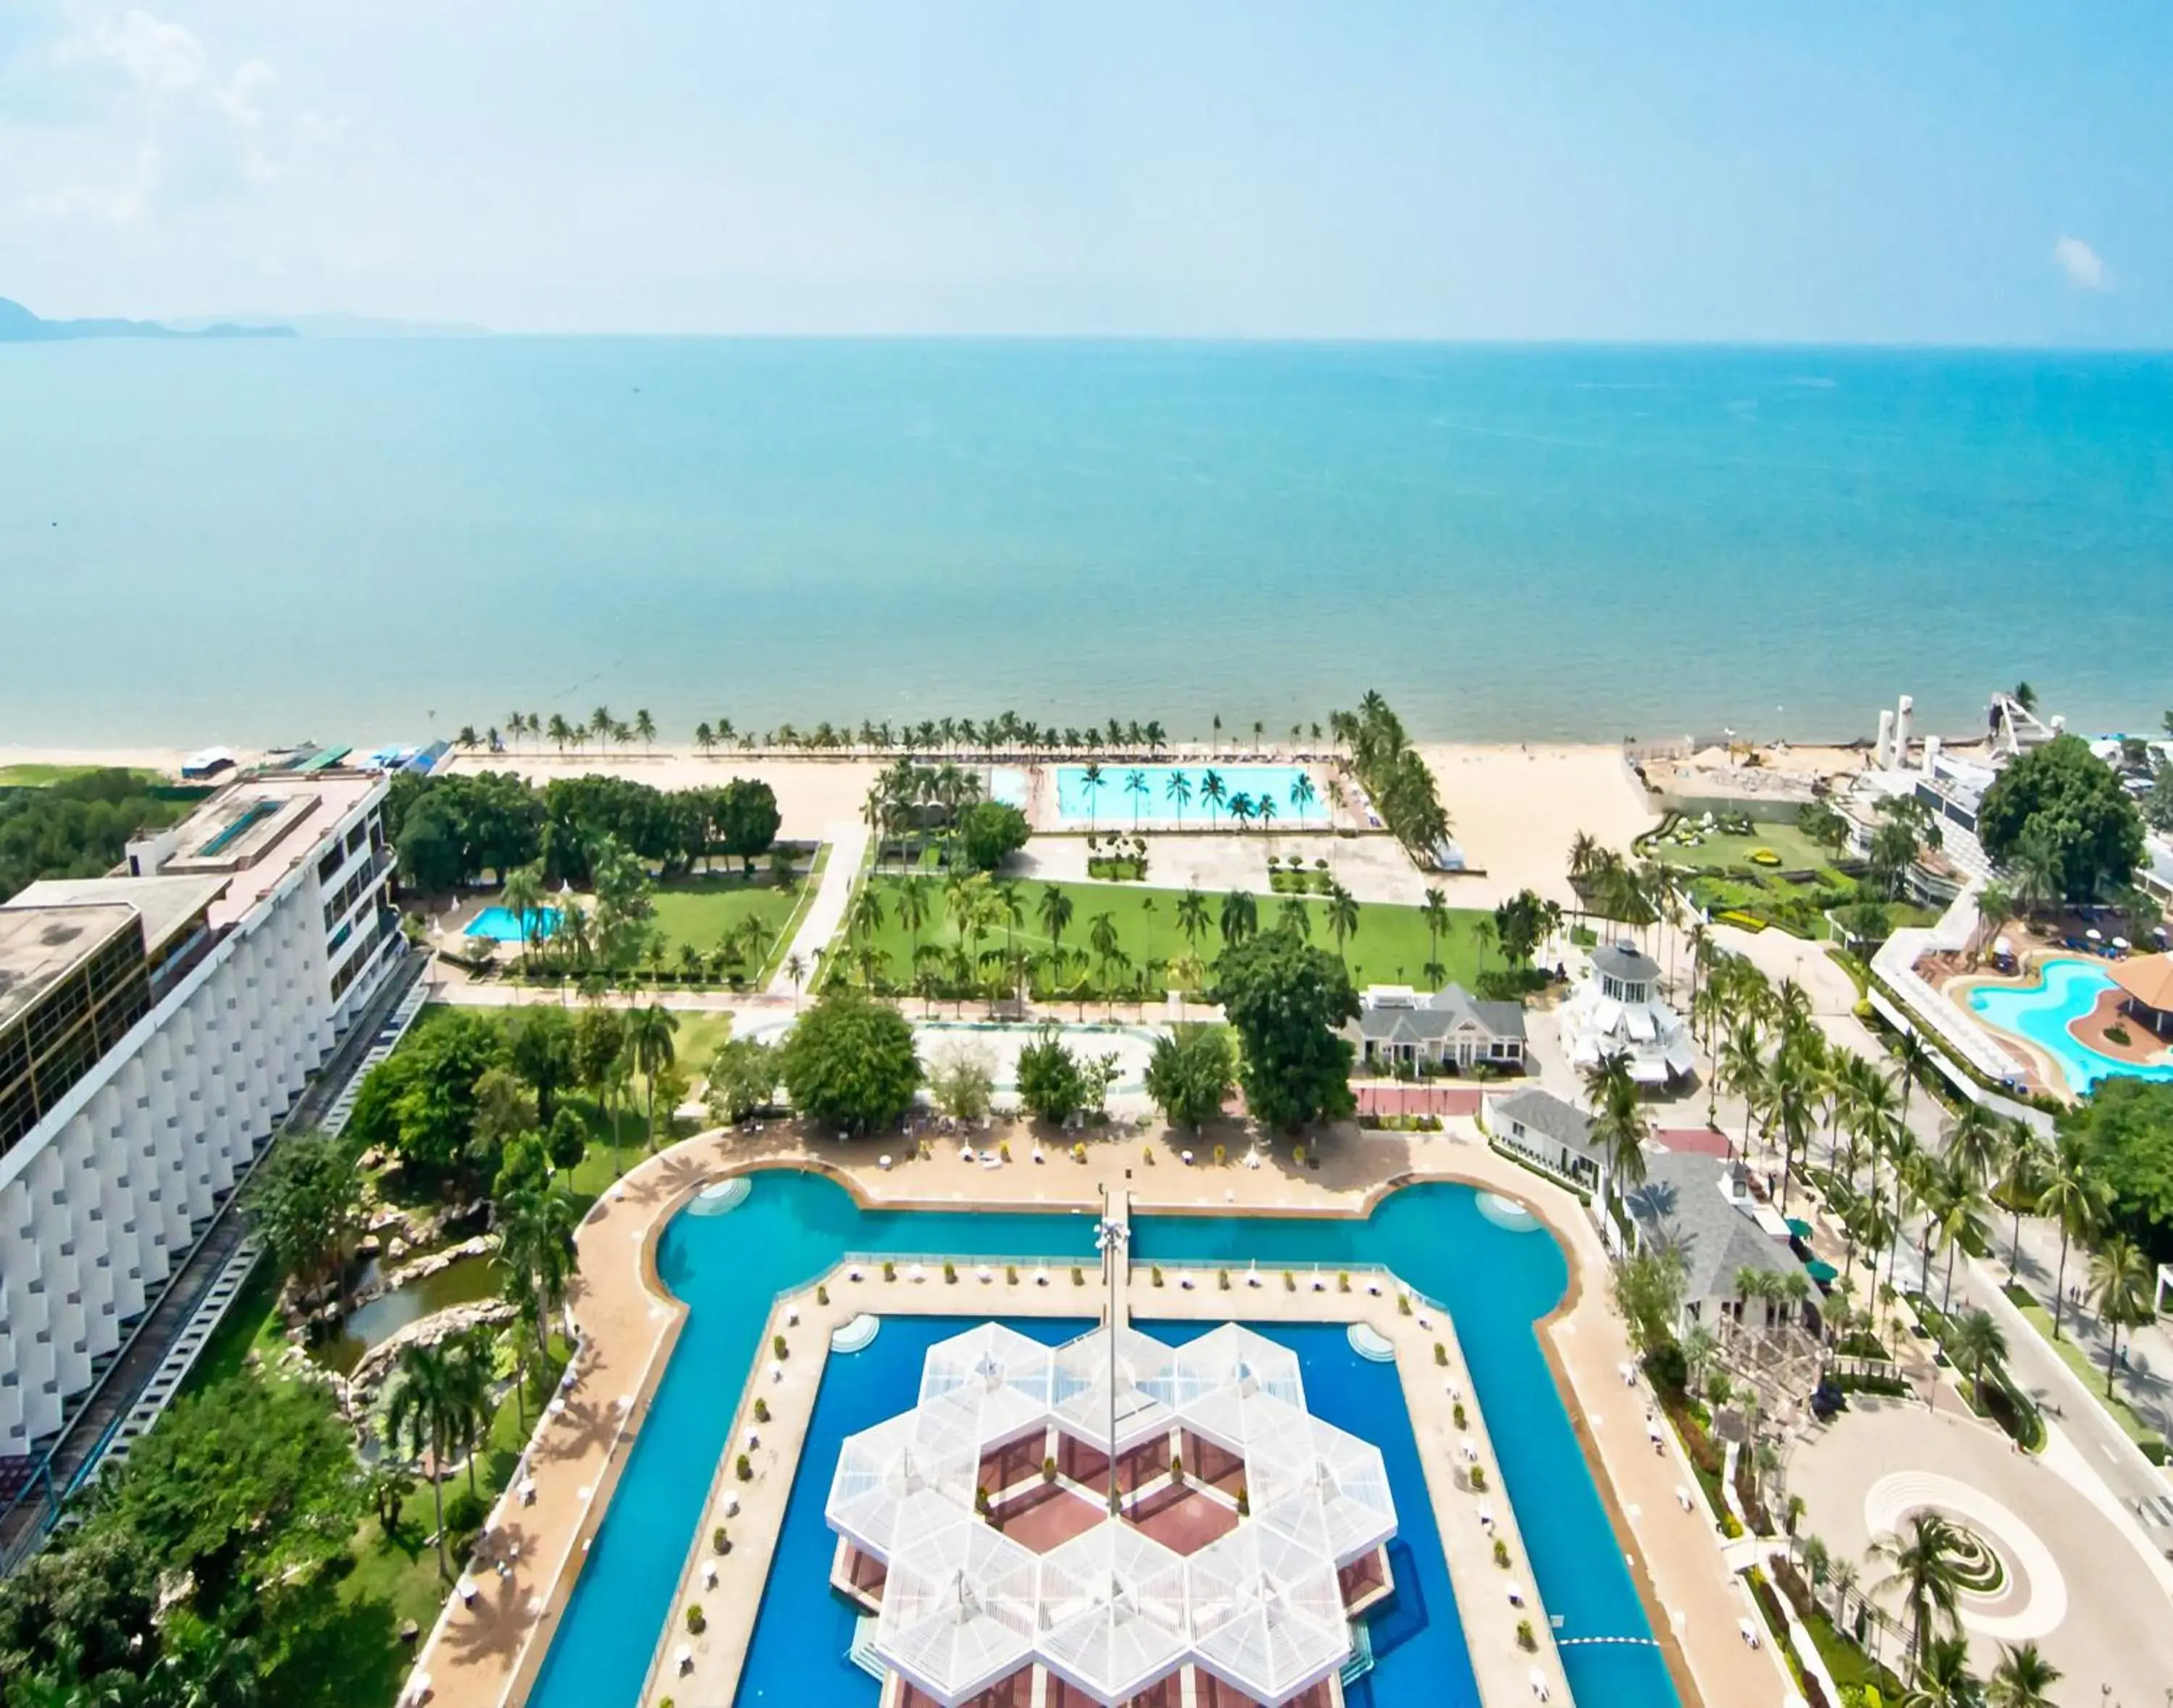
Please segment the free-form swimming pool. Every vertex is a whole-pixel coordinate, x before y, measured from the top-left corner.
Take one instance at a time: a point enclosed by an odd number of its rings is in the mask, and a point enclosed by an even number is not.
[[[464,929],[464,935],[508,943],[520,943],[525,940],[520,917],[502,906],[493,905],[483,910]],[[556,908],[547,907],[531,911],[528,918],[529,931],[541,939],[548,939],[556,930],[560,915]]]
[[[2173,1080],[2173,1065],[2141,1066],[2112,1058],[2081,1043],[2070,1030],[2074,1022],[2090,1013],[2103,992],[2117,987],[2096,963],[2081,957],[2056,957],[2043,963],[2037,983],[2025,986],[1985,985],[1970,990],[1969,1005],[1987,1023],[2025,1039],[2056,1060],[2076,1096],[2087,1095],[2101,1079],[2119,1075],[2159,1080]]]
[[[827,1589],[835,1538],[824,1520],[825,1501],[842,1439],[911,1404],[928,1347],[987,1318],[892,1317],[863,1352],[833,1357],[827,1366],[736,1694],[739,1704],[795,1704],[796,1708],[873,1708],[876,1682],[846,1658],[855,1626],[855,1611]],[[1416,1446],[1394,1366],[1369,1365],[1351,1351],[1341,1325],[1259,1324],[1259,1331],[1297,1352],[1309,1408],[1314,1415],[1371,1441],[1382,1452],[1396,1505],[1399,1534],[1388,1546],[1396,1593],[1367,1617],[1374,1668],[1345,1694],[1350,1708],[1390,1708],[1403,1702],[1476,1708],[1479,1700]],[[1059,1344],[1094,1327],[1092,1320],[1006,1318],[1008,1327],[1043,1344]],[[1212,1328],[1209,1323],[1142,1323],[1135,1325],[1173,1344]]]
[[[776,1294],[810,1284],[850,1251],[1092,1261],[1092,1215],[1082,1213],[919,1213],[861,1210],[843,1187],[817,1175],[780,1170],[759,1174],[746,1203],[727,1215],[676,1217],[658,1244],[658,1274],[690,1312],[529,1700],[538,1708],[617,1708],[637,1700]],[[1675,1708],[1679,1700],[1533,1327],[1563,1293],[1567,1269],[1556,1241],[1495,1226],[1469,1187],[1426,1183],[1393,1193],[1365,1220],[1135,1215],[1134,1262],[1381,1263],[1450,1308],[1528,1549],[1532,1573],[1561,1637],[1629,1637],[1632,1642],[1572,1643],[1561,1652],[1573,1695],[1615,1708]],[[1441,1700],[1429,1680],[1410,1688],[1386,1675],[1360,1708],[1419,1708]],[[910,1344],[910,1318],[896,1317],[875,1344]],[[1319,1395],[1334,1394],[1342,1378],[1324,1377]],[[828,1466],[807,1474],[828,1486]],[[1370,1419],[1358,1431],[1380,1437]]]
[[[1291,764],[1241,765],[1111,764],[1099,767],[1100,787],[1090,789],[1085,765],[1061,765],[1055,768],[1057,813],[1060,826],[1124,829],[1137,824],[1211,828],[1234,825],[1232,806],[1241,795],[1256,812],[1262,800],[1273,802],[1273,822],[1281,826],[1321,828],[1329,824],[1328,809],[1305,767]]]

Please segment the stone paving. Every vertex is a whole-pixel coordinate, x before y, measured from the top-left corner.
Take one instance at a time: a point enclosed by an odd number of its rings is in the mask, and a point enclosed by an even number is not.
[[[1702,1510],[1677,1505],[1688,1474],[1674,1455],[1653,1451],[1642,1391],[1626,1391],[1620,1371],[1631,1356],[1620,1324],[1606,1301],[1606,1264],[1597,1233],[1574,1199],[1491,1151],[1467,1121],[1441,1134],[1340,1133],[1324,1145],[1319,1168],[1299,1168],[1280,1150],[1263,1167],[1185,1167],[1170,1135],[1089,1145],[1086,1164],[1062,1157],[985,1170],[948,1149],[883,1170],[870,1158],[876,1145],[806,1139],[789,1124],[752,1134],[707,1133],[645,1161],[596,1206],[577,1235],[579,1268],[569,1305],[581,1330],[581,1350],[555,1411],[540,1423],[522,1469],[534,1481],[524,1501],[520,1476],[493,1515],[484,1549],[503,1570],[476,1566],[473,1597],[450,1600],[415,1668],[434,1701],[456,1708],[491,1708],[522,1700],[535,1676],[672,1344],[682,1313],[655,1277],[653,1241],[665,1221],[700,1186],[731,1170],[768,1165],[821,1167],[840,1176],[866,1202],[895,1208],[1073,1204],[1097,1209],[1101,1186],[1130,1192],[1134,1210],[1359,1215],[1391,1185],[1439,1177],[1480,1183],[1527,1202],[1546,1220],[1570,1258],[1571,1290],[1541,1334],[1548,1355],[1688,1708],[1780,1708],[1791,1688],[1768,1646],[1750,1651],[1737,1634],[1748,1605]],[[778,1416],[811,1405],[820,1360],[792,1358],[781,1382],[756,1381]],[[1432,1387],[1431,1335],[1422,1360],[1400,1360],[1407,1382]],[[1488,1694],[1488,1704],[1532,1700],[1525,1656],[1510,1695]],[[741,1497],[774,1484],[780,1504],[790,1477],[773,1465]],[[1421,1333],[1389,1306],[1383,1332]],[[1445,1541],[1471,1538],[1449,1515],[1442,1524]],[[1486,1630],[1487,1598],[1471,1605],[1475,1634]],[[785,1452],[774,1424],[760,1450]],[[1201,1292],[1211,1315],[1223,1308],[1220,1294]],[[1214,1135],[1182,1140],[1205,1154]],[[730,1617],[720,1603],[711,1633]]]
[[[1957,1395],[1944,1395],[1938,1411],[1912,1403],[1857,1399],[1849,1410],[1796,1450],[1787,1467],[1787,1487],[1806,1502],[1801,1533],[1818,1534],[1836,1556],[1858,1561],[1863,1586],[1892,1613],[1895,1598],[1874,1588],[1889,1569],[1864,1557],[1876,1533],[1925,1507],[1962,1520],[2000,1555],[2009,1581],[1997,1598],[1965,1598],[1960,1613],[1974,1669],[1982,1676],[1997,1664],[2001,1641],[2035,1641],[2066,1676],[2059,1700],[2158,1705],[2173,1688],[2173,1622],[2167,1619],[2165,1591],[2155,1574],[2140,1570],[2113,1520],[2084,1495],[2078,1479],[2090,1475],[2087,1465],[2064,1466],[2055,1451],[2038,1457],[2019,1453],[1996,1428],[1962,1414]],[[1890,1651],[1883,1658],[1900,1670],[1900,1657]]]

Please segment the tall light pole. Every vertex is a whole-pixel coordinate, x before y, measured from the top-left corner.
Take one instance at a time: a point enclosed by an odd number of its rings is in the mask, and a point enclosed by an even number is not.
[[[1106,1321],[1109,1349],[1108,1387],[1108,1429],[1107,1447],[1108,1511],[1113,1517],[1120,1516],[1116,1441],[1118,1350],[1117,1335],[1117,1290],[1119,1266],[1124,1260],[1130,1230],[1106,1214],[1106,1189],[1104,1186],[1105,1214],[1097,1222],[1094,1234],[1097,1248],[1103,1257],[1108,1284],[1109,1301]]]

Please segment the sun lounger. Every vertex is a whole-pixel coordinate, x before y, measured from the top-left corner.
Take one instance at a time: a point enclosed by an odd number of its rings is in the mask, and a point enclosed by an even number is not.
[[[1746,1616],[1739,1619],[1739,1631],[1746,1646],[1755,1650],[1761,1646],[1761,1639],[1757,1630],[1752,1620]]]

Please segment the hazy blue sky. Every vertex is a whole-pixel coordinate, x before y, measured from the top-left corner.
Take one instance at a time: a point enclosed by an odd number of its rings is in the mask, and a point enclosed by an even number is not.
[[[47,313],[197,314],[262,307],[470,320],[513,329],[2173,343],[2173,6],[1688,0],[0,0],[0,290]]]

